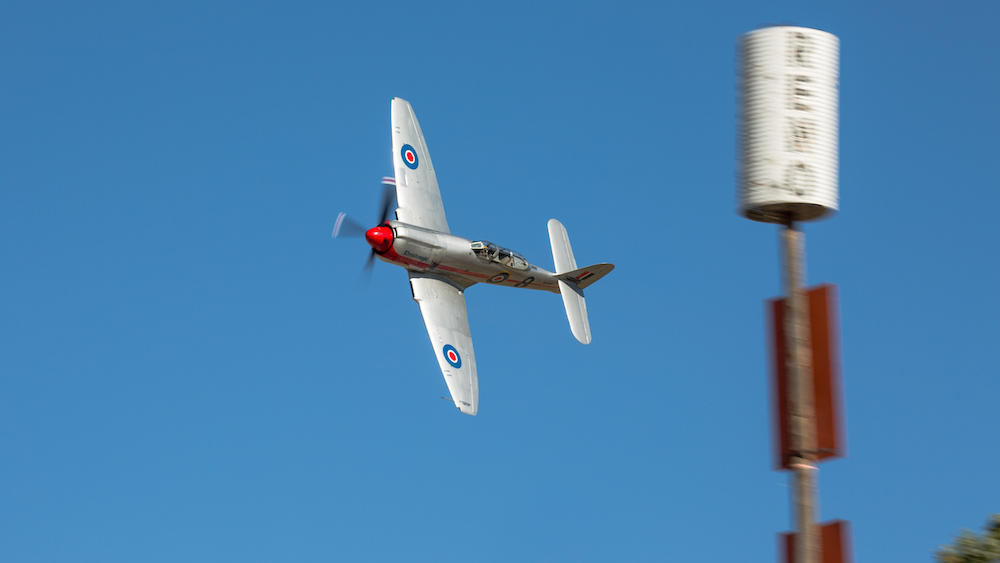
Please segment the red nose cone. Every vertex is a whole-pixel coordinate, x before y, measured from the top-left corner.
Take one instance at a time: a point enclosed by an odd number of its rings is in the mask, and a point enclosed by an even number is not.
[[[391,228],[387,226],[378,226],[367,231],[365,237],[370,246],[378,253],[382,254],[389,250],[392,245],[393,239],[393,234]]]

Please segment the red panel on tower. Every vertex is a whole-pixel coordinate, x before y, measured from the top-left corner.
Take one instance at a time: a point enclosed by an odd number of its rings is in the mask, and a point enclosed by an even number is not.
[[[816,421],[817,461],[846,456],[846,438],[843,430],[842,395],[839,356],[836,336],[839,332],[836,320],[837,305],[835,284],[823,284],[808,291],[812,356],[812,370]],[[785,362],[784,299],[769,300],[771,311],[772,406],[775,418],[775,470],[788,469],[788,460],[790,455],[787,404],[787,370]]]
[[[852,563],[853,559],[850,541],[850,529],[849,522],[842,520],[834,520],[824,524],[820,524],[822,558],[820,563]],[[794,551],[794,545],[795,533],[781,533],[779,537],[779,551],[783,558],[783,563],[795,563],[796,559]]]

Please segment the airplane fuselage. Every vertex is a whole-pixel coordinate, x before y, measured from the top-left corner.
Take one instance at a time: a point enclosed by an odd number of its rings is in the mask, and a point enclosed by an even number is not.
[[[396,220],[391,220],[368,231],[366,237],[379,259],[415,272],[433,273],[458,281],[464,286],[482,282],[494,285],[542,290],[556,293],[560,292],[558,281],[553,273],[529,263],[517,253],[485,241],[474,241],[453,235],[416,226]]]

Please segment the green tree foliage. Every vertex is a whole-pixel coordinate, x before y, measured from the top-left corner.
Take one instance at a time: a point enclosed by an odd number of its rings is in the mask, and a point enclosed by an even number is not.
[[[964,529],[951,546],[942,546],[942,549],[935,553],[936,560],[940,563],[1000,563],[1000,514],[993,514],[984,527],[984,533],[980,536]]]

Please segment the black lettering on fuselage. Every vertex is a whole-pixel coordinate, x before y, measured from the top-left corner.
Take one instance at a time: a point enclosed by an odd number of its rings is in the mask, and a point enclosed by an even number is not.
[[[411,252],[407,250],[404,250],[403,254],[408,257],[415,258],[423,262],[429,262],[429,258],[425,256],[421,256]]]

